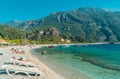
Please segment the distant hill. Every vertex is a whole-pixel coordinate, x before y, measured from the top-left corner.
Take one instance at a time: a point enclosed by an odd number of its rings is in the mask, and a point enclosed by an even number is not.
[[[5,23],[2,24],[9,26],[14,27],[15,27],[19,26],[22,22],[23,24],[23,21],[15,20],[11,20],[13,21],[9,21]]]
[[[74,41],[74,37],[78,42],[84,41],[89,42],[115,42],[120,41],[120,12],[114,12],[103,9],[97,8],[92,8],[86,7],[88,8],[78,8],[74,10],[69,11],[57,12],[52,13],[48,16],[45,17],[41,19],[28,21],[18,24],[17,26],[22,29],[29,30],[38,29],[36,30],[45,31],[42,29],[50,28],[54,28],[58,31],[60,35],[68,39],[70,39]],[[39,32],[38,33],[39,35]]]

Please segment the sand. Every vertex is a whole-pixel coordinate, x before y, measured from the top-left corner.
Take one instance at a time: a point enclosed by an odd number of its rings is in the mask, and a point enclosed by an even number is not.
[[[8,47],[4,47],[0,48],[0,52],[4,54],[2,55],[0,55],[0,68],[5,62],[9,62],[12,57],[14,56],[18,56],[21,54],[16,55],[18,54],[13,54],[11,50],[11,48],[23,48],[21,49],[25,50],[26,53],[23,55],[21,56],[23,56],[27,59],[32,60],[29,62],[31,62],[38,68],[40,68],[38,69],[42,72],[41,76],[33,77],[34,76],[29,77],[25,75],[17,74],[19,75],[13,75],[15,76],[11,75],[9,77],[6,73],[2,73],[2,75],[0,72],[0,78],[7,79],[65,79],[65,78],[55,72],[41,62],[39,62],[41,61],[31,55],[29,52],[31,49],[30,47],[26,46],[10,46]],[[38,47],[37,45],[36,47]]]
[[[67,79],[65,78],[59,74],[57,73],[46,65],[41,61],[37,59],[37,58],[32,56],[30,52],[30,50],[34,49],[35,48],[40,48],[42,46],[51,46],[51,44],[49,45],[45,44],[43,45],[36,45],[31,47],[29,46],[13,46],[3,47],[1,48],[0,46],[0,53],[3,53],[3,55],[0,55],[0,68],[5,62],[9,62],[12,57],[15,56],[20,56],[20,54],[13,54],[11,50],[13,48],[21,48],[27,53],[21,55],[23,56],[27,59],[32,60],[29,62],[32,62],[38,69],[39,67],[39,69],[42,73],[40,76],[34,77],[33,76],[29,77],[25,75],[20,74],[16,75],[13,76],[13,75],[8,76],[6,73],[1,74],[0,72],[0,78],[7,79]],[[81,77],[76,79],[91,79],[85,76],[86,75],[79,74],[80,76]],[[59,44],[53,44],[52,45],[56,46]],[[65,44],[63,45],[67,45],[69,44]]]

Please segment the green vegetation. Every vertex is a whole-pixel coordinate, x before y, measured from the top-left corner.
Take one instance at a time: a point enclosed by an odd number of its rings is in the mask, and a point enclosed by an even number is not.
[[[41,19],[37,20],[28,21],[17,24],[14,24],[12,21],[12,25],[16,25],[18,26],[13,26],[14,28],[6,26],[1,26],[0,32],[0,36],[6,40],[10,42],[16,42],[17,44],[29,42],[32,43],[39,43],[37,44],[44,43],[68,43],[70,39],[70,42],[78,43],[95,42],[119,42],[120,40],[120,12],[115,12],[107,11],[102,9],[96,8],[92,8],[86,7],[88,8],[79,8],[71,11],[59,12],[53,13],[48,16]],[[18,28],[20,29],[24,29],[24,31],[22,30],[18,30]],[[64,41],[61,41],[62,38]],[[67,39],[68,42],[66,42]]]
[[[19,30],[15,28],[7,26],[0,26],[0,38],[2,38],[6,40],[7,42],[19,44],[25,44],[29,43],[34,44],[35,43],[39,44],[48,43],[46,44],[51,43],[60,43],[61,41],[60,42],[61,37],[59,35],[58,31],[54,28],[48,28],[41,31],[42,30],[36,30],[27,32],[25,31]]]
[[[12,43],[16,43],[19,44],[23,41],[21,40],[24,40],[24,38],[26,34],[27,33],[21,30],[16,29],[8,26],[0,26],[0,34],[1,38],[2,38],[7,41]]]

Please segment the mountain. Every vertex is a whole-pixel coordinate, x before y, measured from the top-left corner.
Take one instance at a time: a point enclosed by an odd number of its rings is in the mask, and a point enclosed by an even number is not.
[[[15,20],[11,20],[13,21],[9,21],[5,23],[2,24],[10,26],[15,27],[19,26],[22,22],[23,24],[23,21]]]
[[[116,42],[120,41],[120,12],[115,12],[109,11],[105,9],[95,8],[85,7],[87,8],[78,8],[74,10],[69,11],[57,12],[52,13],[49,15],[41,19],[28,21],[24,22],[19,24],[18,27],[23,29],[26,30],[31,30],[35,29],[39,30],[36,35],[39,35],[40,31],[45,31],[42,29],[53,28],[57,30],[58,31],[60,36],[66,39],[69,39],[73,41],[82,42]],[[51,30],[55,31],[53,29]]]

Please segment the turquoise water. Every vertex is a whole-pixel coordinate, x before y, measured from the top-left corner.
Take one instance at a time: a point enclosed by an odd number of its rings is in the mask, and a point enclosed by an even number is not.
[[[79,74],[83,74],[92,79],[120,79],[120,44],[104,44],[102,45],[86,45],[88,46],[82,45],[78,45],[62,46],[58,46],[54,48],[45,47],[41,49],[43,49],[47,51],[47,55],[45,57],[40,55],[41,48],[39,49],[35,49],[36,52],[34,52],[35,55],[43,61],[47,61],[47,63],[52,64],[49,66],[56,70],[62,74],[62,71],[64,71],[64,73],[68,73],[69,70],[69,75],[71,75],[71,76],[67,78],[69,79],[74,76],[75,77],[70,79],[80,79],[80,78]],[[56,67],[58,67],[61,69],[58,69],[58,71]],[[53,65],[54,65],[56,66],[52,66]],[[62,68],[60,68],[61,66]],[[68,68],[68,72],[67,70]],[[62,69],[64,70],[61,70]]]

